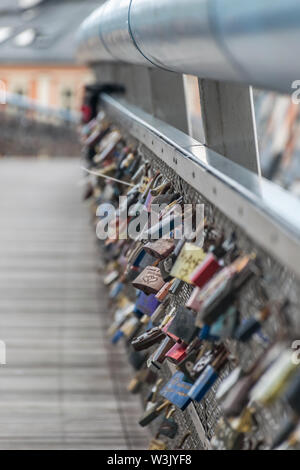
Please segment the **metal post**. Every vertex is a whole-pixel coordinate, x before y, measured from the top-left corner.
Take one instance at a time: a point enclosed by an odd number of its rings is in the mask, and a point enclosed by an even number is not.
[[[188,134],[188,121],[186,105],[184,84],[183,75],[158,69],[149,69],[149,73],[151,86],[152,103],[154,116]]]
[[[209,80],[199,79],[199,88],[205,140],[205,144],[212,149],[236,163],[260,175],[261,174],[258,150],[257,136],[253,102],[252,88],[247,86],[223,82]]]

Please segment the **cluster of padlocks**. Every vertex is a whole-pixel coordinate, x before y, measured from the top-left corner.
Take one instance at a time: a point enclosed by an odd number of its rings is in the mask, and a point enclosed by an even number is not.
[[[111,303],[111,326],[107,332],[113,344],[125,339],[129,359],[136,372],[129,382],[128,389],[133,394],[143,390],[145,398],[145,409],[138,422],[142,426],[151,426],[155,436],[150,442],[149,449],[161,449],[193,448],[189,442],[194,431],[181,428],[180,412],[195,406],[196,414],[204,400],[216,400],[220,411],[209,440],[212,448],[220,449],[297,448],[300,437],[300,374],[297,357],[292,348],[293,335],[287,325],[291,301],[286,295],[271,296],[272,278],[265,275],[264,262],[255,250],[241,248],[238,242],[238,232],[226,232],[204,212],[200,222],[196,217],[196,205],[191,200],[183,219],[181,210],[188,198],[175,188],[172,180],[159,171],[142,153],[136,142],[125,134],[101,111],[95,118],[81,127],[81,137],[84,149],[84,165],[88,172],[84,198],[90,205],[96,229],[107,237],[98,236],[107,273],[104,280]],[[260,416],[272,411],[279,403],[284,404],[270,443],[259,431],[261,425]],[[241,297],[249,285],[256,286],[251,290],[256,313],[246,316],[241,311]],[[264,335],[264,325],[273,323],[286,326],[276,330],[271,340]],[[248,351],[248,367],[244,367],[239,360],[239,351]],[[250,344],[259,344],[260,355],[252,358]],[[132,230],[132,236],[128,235],[130,223]],[[184,230],[183,225],[190,226],[190,230]]]

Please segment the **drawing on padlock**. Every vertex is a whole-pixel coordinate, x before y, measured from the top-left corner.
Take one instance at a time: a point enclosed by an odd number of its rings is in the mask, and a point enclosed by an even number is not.
[[[152,266],[147,266],[141,274],[133,281],[132,285],[136,288],[141,290],[147,294],[155,294],[163,287],[164,283],[159,268]]]

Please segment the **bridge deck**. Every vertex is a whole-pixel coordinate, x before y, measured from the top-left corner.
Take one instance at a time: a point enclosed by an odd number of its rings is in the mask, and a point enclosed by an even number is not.
[[[137,449],[146,447],[146,434],[136,423],[140,410],[138,399],[125,393],[125,387],[132,373],[126,365],[121,348],[107,352],[108,344],[102,330],[107,321],[107,309],[104,290],[101,285],[97,271],[97,255],[93,230],[90,226],[88,210],[80,202],[80,189],[77,183],[81,176],[78,162],[73,159],[36,160],[32,159],[1,159],[0,164],[0,339],[6,342],[7,354],[7,365],[0,367],[0,449]]]

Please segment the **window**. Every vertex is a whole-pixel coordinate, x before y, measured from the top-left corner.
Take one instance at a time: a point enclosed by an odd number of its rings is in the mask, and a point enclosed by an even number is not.
[[[50,100],[50,77],[47,75],[43,75],[39,77],[37,85],[37,100],[41,106],[49,106]]]
[[[13,29],[12,27],[0,27],[0,44],[7,40],[10,37],[12,33]]]
[[[19,47],[25,47],[31,45],[34,41],[36,37],[36,32],[35,30],[31,28],[24,31],[17,35],[14,40],[15,44]]]

